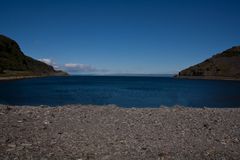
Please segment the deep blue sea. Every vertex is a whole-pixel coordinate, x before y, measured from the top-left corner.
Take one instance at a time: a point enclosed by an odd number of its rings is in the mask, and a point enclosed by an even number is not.
[[[53,77],[29,79],[6,81],[0,81],[0,104],[21,105],[47,105],[54,106],[68,104],[92,104],[96,105],[113,104],[123,107],[158,107],[162,105],[170,106],[177,105],[181,105],[191,107],[240,107],[240,81],[201,80],[194,80],[178,79],[167,77],[160,77],[108,76],[71,76],[67,77]]]

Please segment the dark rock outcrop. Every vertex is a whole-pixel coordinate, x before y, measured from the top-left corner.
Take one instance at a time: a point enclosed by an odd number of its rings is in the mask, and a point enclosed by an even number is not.
[[[67,73],[61,71],[57,71],[51,66],[27,56],[22,52],[18,44],[13,40],[5,36],[1,35],[0,36],[0,77],[29,76],[40,76],[61,75],[67,75]]]
[[[240,80],[240,46],[236,46],[229,49],[221,53],[217,54],[201,63],[198,64],[190,67],[180,72],[177,76],[177,77],[182,78],[211,79],[225,79]]]

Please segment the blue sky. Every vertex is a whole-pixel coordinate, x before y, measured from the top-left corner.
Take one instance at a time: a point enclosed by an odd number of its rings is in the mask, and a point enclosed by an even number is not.
[[[240,13],[239,9],[240,5],[240,1],[235,0],[180,0],[113,0],[57,0],[30,0],[32,1],[21,0],[1,1],[0,20],[1,20],[0,33],[12,38],[18,42],[25,54],[37,59],[45,59],[47,62],[76,74],[79,73],[96,73],[100,74],[117,73],[131,73],[154,74],[176,73],[182,69],[189,66],[200,62],[214,54],[236,45],[240,45]]]

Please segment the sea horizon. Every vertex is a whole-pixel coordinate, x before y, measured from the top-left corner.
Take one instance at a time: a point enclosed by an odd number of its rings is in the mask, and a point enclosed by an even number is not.
[[[118,73],[102,74],[91,74],[87,73],[89,74],[69,74],[69,76],[122,76],[137,77],[174,77],[176,75],[178,74],[154,74],[148,73],[150,74],[146,73]]]

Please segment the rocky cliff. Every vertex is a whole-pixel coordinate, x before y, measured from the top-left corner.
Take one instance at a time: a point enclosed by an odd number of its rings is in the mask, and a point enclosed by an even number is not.
[[[240,46],[236,46],[231,48],[227,50],[217,54],[201,63],[198,64],[190,67],[180,72],[179,73],[177,77],[183,78],[210,79],[227,79],[240,80]]]
[[[61,71],[57,71],[51,66],[27,56],[22,52],[18,44],[13,40],[5,36],[1,35],[0,36],[0,77],[13,77],[18,76],[16,77],[27,76],[42,76],[63,75],[67,75],[67,73]]]

